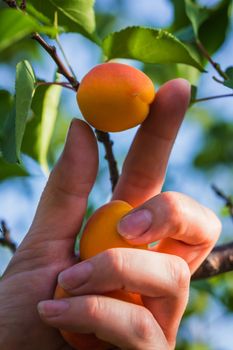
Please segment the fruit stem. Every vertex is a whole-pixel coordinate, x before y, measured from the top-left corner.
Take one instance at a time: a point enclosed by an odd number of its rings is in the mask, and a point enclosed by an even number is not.
[[[107,160],[110,174],[110,179],[112,187],[112,193],[117,183],[119,178],[119,174],[117,166],[117,163],[114,156],[113,149],[113,142],[110,138],[109,134],[106,132],[101,131],[96,129],[95,131],[99,142],[103,143],[105,150],[106,153],[105,158]]]

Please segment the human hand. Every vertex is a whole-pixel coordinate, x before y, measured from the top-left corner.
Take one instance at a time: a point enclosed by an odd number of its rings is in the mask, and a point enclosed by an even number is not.
[[[0,295],[1,305],[5,305],[1,312],[1,322],[3,322],[4,335],[0,341],[2,349],[17,349],[21,347],[25,349],[63,349],[65,345],[58,331],[44,325],[40,320],[36,311],[36,305],[38,301],[48,299],[52,297],[58,273],[76,262],[73,252],[74,239],[80,227],[85,210],[87,197],[95,178],[97,165],[97,154],[95,140],[89,128],[82,122],[74,121],[64,153],[55,170],[51,175],[30,231],[19,248],[5,274],[0,286]],[[114,198],[124,199],[134,206],[139,206],[147,200],[160,192],[170,151],[179,126],[188,103],[188,85],[182,81],[178,80],[166,84],[159,91],[150,116],[139,130],[125,163],[121,178],[114,194]],[[187,239],[186,235],[173,237],[173,249],[167,253],[178,255],[181,250],[180,246],[185,247],[186,255],[179,254],[191,264],[190,257],[194,255],[194,261],[193,268],[203,260],[216,241],[219,231],[219,224],[212,213],[210,218],[204,217],[197,226],[192,225],[188,236],[193,236],[194,240],[192,248],[188,245],[181,242]],[[180,267],[176,271],[178,280],[185,281],[183,298],[175,303],[171,302],[176,318],[168,324],[170,328],[174,327],[173,336],[167,335],[157,314],[159,314],[158,299],[152,291],[161,289],[164,282],[157,278],[150,287],[145,284],[146,290],[140,291],[144,296],[144,303],[148,309],[142,308],[144,313],[154,316],[153,325],[157,322],[154,332],[160,332],[161,339],[171,344],[176,333],[180,318],[186,303],[188,283],[187,272],[184,261],[175,257],[168,256],[167,258],[176,260]],[[95,317],[88,317],[88,310],[84,310],[75,324],[76,330],[93,332],[96,318],[100,314],[97,307]],[[125,281],[129,281],[131,276],[132,284],[125,284],[128,289],[137,289],[135,278],[143,285],[146,277],[142,274],[140,278],[137,269],[126,270],[126,275],[122,277]],[[109,287],[109,277],[107,273],[102,275],[106,283],[101,282],[102,289],[95,292],[101,293],[117,286],[121,285],[120,274],[116,275],[114,284]],[[169,288],[165,289],[163,297],[164,302],[160,304],[161,310],[160,314],[166,314],[166,307],[168,299],[178,299],[170,296],[171,290],[177,290],[172,283]],[[147,261],[146,267],[150,270],[152,256],[150,252],[146,252],[145,260],[135,252],[135,257],[139,265]],[[118,329],[119,323],[123,321],[118,317],[111,332],[111,339],[115,339],[119,334]],[[129,309],[121,312],[130,331],[128,323],[131,313],[131,307],[135,307],[128,304]],[[109,320],[106,324],[103,317],[101,334],[109,334],[108,329]],[[205,231],[211,217],[214,228],[212,235]],[[89,282],[89,291],[95,293],[93,285]],[[184,224],[190,222],[190,216],[185,216]],[[107,253],[103,253],[102,259],[108,262]],[[168,228],[162,237],[170,237]],[[163,252],[162,243],[172,238],[165,238],[161,242],[160,247]],[[116,257],[120,251],[117,249],[111,254]],[[109,309],[105,309],[114,312],[115,306],[109,305]],[[72,320],[68,320],[67,326],[73,327]],[[122,342],[127,337],[129,332],[124,332]],[[135,325],[132,321],[131,328],[133,336]],[[59,322],[53,325],[60,327],[62,320],[62,316]],[[112,265],[113,270],[117,268],[115,259]],[[157,259],[161,254],[153,254],[153,259]],[[161,194],[150,201],[157,201],[159,196],[166,196]],[[20,325],[14,321],[20,317]],[[142,322],[142,327],[146,332],[147,328]],[[198,226],[198,237],[194,235]],[[84,300],[88,296],[76,297]],[[153,311],[155,304],[157,311],[156,315]],[[87,320],[85,325],[78,323]],[[52,325],[51,317],[47,322]],[[171,275],[167,270],[167,279]],[[148,235],[141,239],[148,240]],[[17,298],[14,297],[17,288]],[[143,341],[148,343],[144,336]],[[153,328],[148,325],[150,331]],[[175,223],[170,221],[171,226]],[[157,234],[156,240],[160,238]],[[63,314],[63,323],[65,319]]]

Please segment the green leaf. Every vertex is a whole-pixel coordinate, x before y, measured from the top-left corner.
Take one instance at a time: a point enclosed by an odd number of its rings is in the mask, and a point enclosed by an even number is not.
[[[9,47],[14,43],[20,40],[30,34],[37,31],[47,34],[56,34],[56,28],[50,28],[46,26],[43,26],[32,17],[30,15],[26,14],[21,11],[19,11],[12,9],[2,9],[0,12],[0,34],[1,32],[0,41],[0,51],[1,51]]]
[[[32,99],[35,89],[35,85],[36,81],[34,73],[32,67],[28,61],[23,61],[18,63],[16,67],[16,119],[15,123],[16,153],[18,160],[20,157],[20,151],[24,133],[27,120],[29,112],[31,105]]]
[[[167,65],[161,64],[144,64],[144,66],[143,70],[152,80],[155,84],[161,85],[168,81],[169,80],[179,78],[183,78],[187,80],[192,84],[196,85],[197,84],[200,73],[196,68],[189,66],[181,64],[171,64]]]
[[[200,40],[204,46],[211,55],[219,49],[219,48],[224,42],[227,37],[226,34],[231,20],[230,13],[230,7],[233,1],[229,0],[223,0],[214,7],[209,9],[209,15],[207,19],[202,24],[199,29],[199,36]]]
[[[185,2],[186,1],[176,0],[170,0],[171,4],[172,3],[174,11],[174,15],[173,17],[174,19],[171,28],[169,29],[173,32],[177,31],[189,25],[189,23],[190,23],[186,13]]]
[[[22,146],[22,151],[30,156],[38,162],[41,166],[44,172],[48,173],[49,169],[48,168],[47,155],[57,116],[59,102],[60,100],[61,86],[53,85],[51,86],[40,86],[37,88],[33,98],[32,105],[33,116],[29,121],[27,125]]]
[[[193,85],[192,85],[191,86],[191,101],[196,99],[197,93],[197,89],[198,91],[197,86]]]
[[[10,163],[15,163],[19,162],[16,150],[16,135],[15,128],[16,114],[15,101],[14,104],[10,113],[7,118],[3,132],[2,145],[2,154],[5,160]]]
[[[193,56],[190,50],[181,42],[177,38],[167,31],[141,27],[129,27],[118,32],[112,33],[104,39],[102,44],[104,52],[108,59],[117,58],[127,58],[139,60],[145,63],[181,63],[193,66],[202,71],[204,70],[201,65]]]
[[[0,141],[1,141],[3,136],[6,120],[12,108],[12,104],[13,100],[11,95],[8,91],[4,90],[0,90]]]
[[[32,18],[28,16],[23,14],[23,12],[10,9],[4,9],[0,11],[0,34],[1,32],[0,41],[0,51],[10,46],[15,42],[21,39],[31,33],[37,29],[37,25]]]
[[[55,14],[58,19],[58,26],[63,28],[63,31],[68,32],[72,32],[79,33],[86,37],[92,41],[98,44],[99,40],[95,32],[95,20],[93,6],[94,8],[94,0],[90,0],[86,1],[82,0],[64,1],[55,1],[51,0],[47,1],[35,0],[30,0],[30,2],[37,11],[45,16],[50,20],[55,28]]]
[[[225,72],[229,79],[228,79],[223,82],[223,86],[224,85],[229,88],[232,89],[233,89],[233,67],[231,66],[232,67],[228,67]]]
[[[28,61],[23,61],[18,63],[16,67],[16,93],[14,105],[6,121],[3,132],[2,149],[3,155],[6,161],[13,163],[19,162],[20,158],[20,154],[21,146],[26,124],[28,116],[35,87],[35,78],[34,73]]]
[[[81,26],[87,33],[93,33],[95,29],[95,23],[94,4],[94,0],[65,0],[67,1],[59,0],[50,0],[51,3],[66,16],[74,22]]]
[[[107,36],[108,34],[109,33],[114,30],[114,27],[117,21],[117,17],[115,15],[108,13],[104,13],[98,12],[100,13],[96,13],[96,22],[97,32],[100,38],[103,38]]]
[[[207,8],[200,6],[191,0],[185,0],[186,9],[186,13],[190,20],[192,24],[195,35],[198,39],[199,35],[198,34],[199,28],[203,22],[207,19],[209,15],[209,11]]]
[[[233,66],[231,66],[227,68],[225,72],[226,74],[229,78],[229,79],[233,79]]]
[[[10,164],[6,162],[0,156],[0,181],[2,181],[12,177],[16,177],[29,176],[29,174],[25,168],[16,164]]]

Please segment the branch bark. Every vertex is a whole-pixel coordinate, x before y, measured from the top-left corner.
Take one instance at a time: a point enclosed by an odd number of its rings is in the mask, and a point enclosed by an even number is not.
[[[16,0],[4,0],[4,1],[9,7],[18,9],[18,6]]]
[[[228,77],[225,73],[221,68],[219,64],[218,63],[213,61],[213,60],[206,49],[200,41],[197,41],[197,46],[198,48],[202,54],[210,63],[218,73],[224,80],[228,79]]]
[[[1,220],[0,224],[1,224],[0,232],[2,233],[2,237],[0,237],[0,245],[5,246],[3,247],[7,247],[13,252],[11,253],[15,253],[16,249],[16,245],[12,240],[10,236],[10,232],[4,220]]]
[[[112,186],[112,193],[117,183],[119,178],[119,174],[117,166],[117,163],[114,156],[113,149],[113,142],[112,142],[108,133],[100,131],[96,129],[96,132],[97,138],[99,142],[103,143],[105,150],[106,153],[105,158],[107,160],[110,174],[110,179]]]
[[[64,76],[70,83],[73,87],[76,92],[79,86],[79,83],[70,73],[63,63],[60,58],[57,54],[56,47],[54,46],[49,45],[38,33],[34,33],[32,36],[32,40],[33,39],[39,43],[46,51],[51,57],[57,65],[58,69],[58,72]]]
[[[226,194],[215,185],[213,183],[212,188],[218,197],[220,197],[225,203],[225,205],[229,210],[230,215],[233,221],[233,201],[231,197],[226,195]]]
[[[205,279],[211,277],[221,274],[226,272],[233,271],[233,242],[230,243],[215,247],[213,250],[202,264],[194,274],[193,273],[192,280],[194,280]]]

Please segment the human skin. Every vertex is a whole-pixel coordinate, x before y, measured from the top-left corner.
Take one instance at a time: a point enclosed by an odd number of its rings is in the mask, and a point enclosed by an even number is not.
[[[80,264],[76,264],[77,260],[73,253],[75,237],[81,226],[86,209],[87,199],[97,174],[98,160],[96,140],[90,128],[82,121],[74,121],[71,126],[63,154],[51,175],[42,196],[34,219],[30,229],[7,268],[0,283],[0,346],[1,350],[71,350],[60,335],[58,328],[64,328],[78,332],[95,333],[103,339],[121,348],[164,350],[173,348],[179,324],[187,302],[189,283],[189,265],[191,273],[198,267],[213,247],[220,233],[221,225],[213,213],[188,197],[178,193],[161,193],[168,159],[176,135],[188,105],[190,88],[184,80],[178,79],[167,83],[159,90],[149,116],[138,131],[124,164],[121,176],[112,198],[128,201],[134,208],[148,208],[151,213],[152,222],[148,230],[143,229],[143,234],[136,239],[145,243],[152,237],[161,242],[152,252],[117,248],[108,250]],[[145,308],[100,296],[108,290],[118,289],[121,285],[127,290],[136,291],[143,295]],[[58,301],[51,300],[58,280],[66,289],[72,271],[75,285],[67,287],[74,298]],[[121,223],[121,233],[131,230],[133,225]],[[59,273],[74,265],[71,271],[66,272],[66,276]],[[144,225],[144,220],[141,220],[137,227]],[[80,286],[82,277],[87,282]],[[58,312],[59,306],[66,310]],[[88,278],[87,271],[91,272]]]

